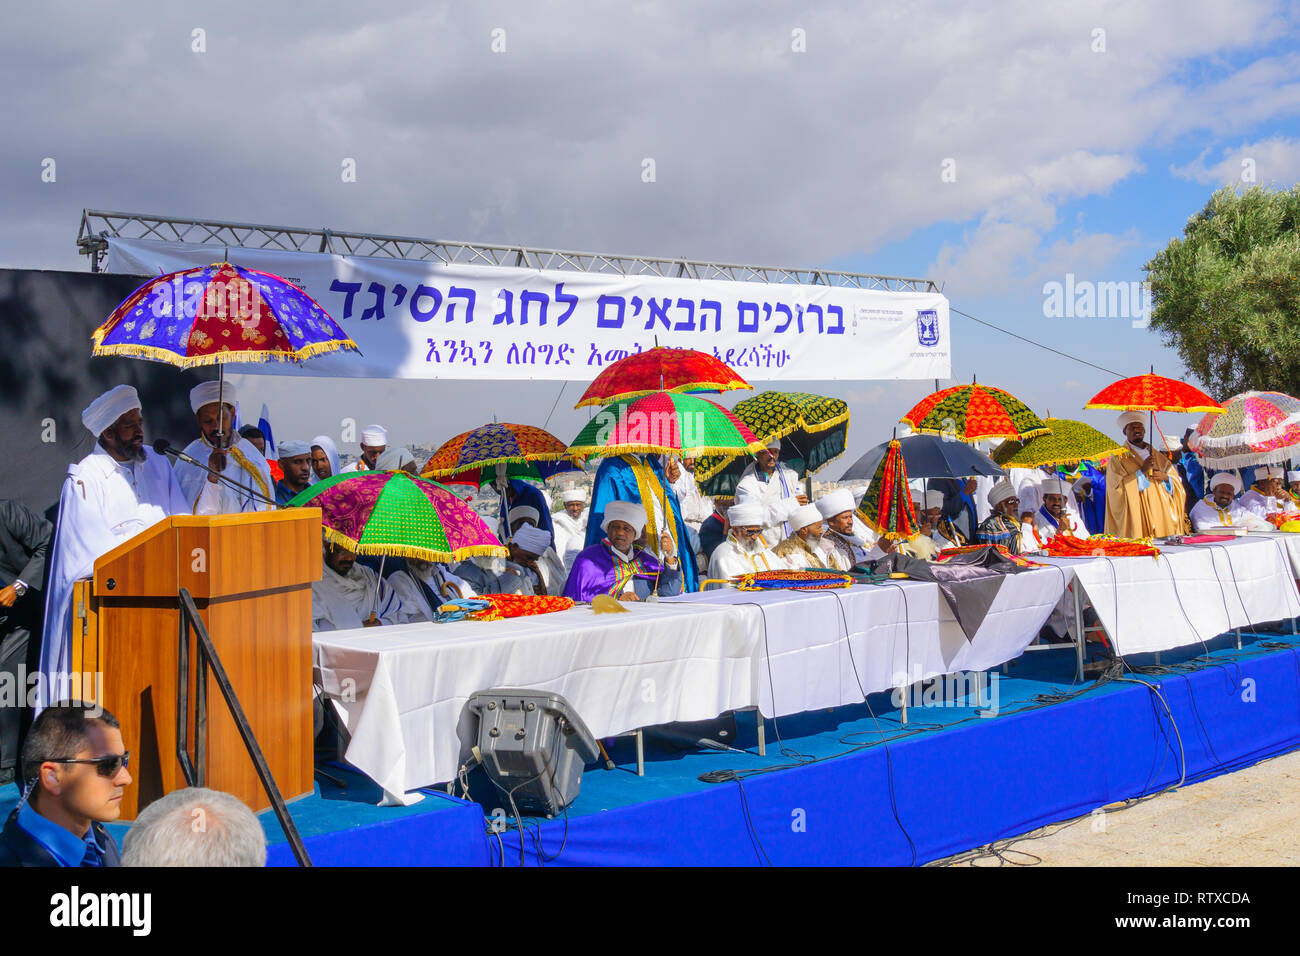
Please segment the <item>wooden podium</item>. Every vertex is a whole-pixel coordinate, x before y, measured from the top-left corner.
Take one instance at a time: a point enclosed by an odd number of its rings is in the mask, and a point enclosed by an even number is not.
[[[73,598],[72,673],[102,673],[100,703],[119,719],[133,779],[122,800],[122,820],[132,820],[148,803],[187,784],[177,756],[177,691],[181,588],[188,588],[283,797],[287,800],[313,791],[311,585],[322,573],[321,514],[316,508],[242,514],[170,517],[96,560],[92,580],[77,582]],[[232,793],[256,811],[271,806],[211,671],[207,677],[205,786]],[[195,711],[196,639],[192,633],[189,642],[189,701]],[[191,712],[186,733],[193,753],[196,723]]]

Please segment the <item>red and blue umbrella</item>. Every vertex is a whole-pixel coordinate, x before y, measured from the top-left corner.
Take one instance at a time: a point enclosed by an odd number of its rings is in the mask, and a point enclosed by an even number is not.
[[[298,286],[271,274],[221,262],[151,278],[126,298],[93,333],[93,355],[122,355],[159,361],[184,368],[233,362],[301,361],[334,351],[361,351],[325,310]]]

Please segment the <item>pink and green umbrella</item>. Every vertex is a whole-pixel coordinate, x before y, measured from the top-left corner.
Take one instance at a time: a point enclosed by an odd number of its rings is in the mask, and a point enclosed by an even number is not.
[[[760,450],[765,444],[733,412],[705,399],[693,395],[660,391],[648,395],[617,401],[598,412],[570,445],[568,453],[573,456],[609,456],[627,454],[674,454],[684,457],[697,457],[710,454],[738,455],[744,452]]]
[[[509,556],[482,518],[453,491],[435,482],[411,476],[402,471],[343,473],[316,483],[292,499],[290,506],[310,506],[322,509],[325,538],[358,554],[402,556],[443,563],[457,562],[477,555]]]

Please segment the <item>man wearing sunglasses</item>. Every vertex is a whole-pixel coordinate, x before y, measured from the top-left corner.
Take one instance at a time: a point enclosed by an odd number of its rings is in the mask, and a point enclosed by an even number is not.
[[[123,789],[133,781],[127,769],[129,755],[125,752],[118,721],[109,713],[75,701],[46,707],[36,718],[23,745],[23,769],[26,786],[25,798],[8,818],[0,835],[0,866],[100,867],[121,865],[118,847],[101,824],[119,819]]]

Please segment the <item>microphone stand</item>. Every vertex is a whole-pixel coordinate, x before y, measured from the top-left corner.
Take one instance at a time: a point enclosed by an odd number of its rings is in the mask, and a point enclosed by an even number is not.
[[[173,447],[163,439],[159,439],[153,444],[154,451],[158,454],[170,455],[178,459],[203,470],[238,493],[251,497],[269,505],[276,509],[286,507],[254,490],[244,486],[211,468],[206,464]]]

